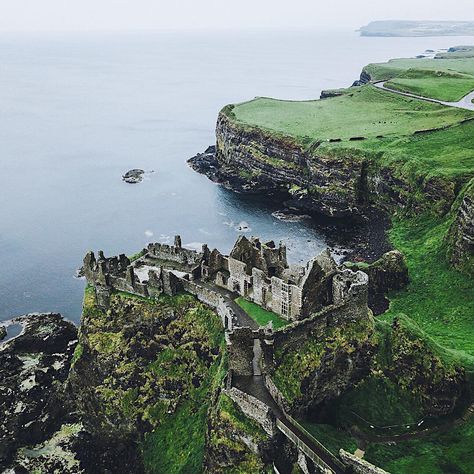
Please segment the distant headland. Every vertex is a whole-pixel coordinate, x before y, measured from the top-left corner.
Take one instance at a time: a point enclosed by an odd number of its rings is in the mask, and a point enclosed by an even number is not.
[[[359,31],[361,36],[376,37],[412,37],[435,36],[474,36],[474,21],[409,21],[392,20],[388,21],[374,21],[365,26],[361,27]]]

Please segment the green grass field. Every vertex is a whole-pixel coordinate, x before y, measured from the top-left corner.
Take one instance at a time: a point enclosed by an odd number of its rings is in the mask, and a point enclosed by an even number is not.
[[[450,179],[461,184],[467,182],[474,174],[474,120],[434,133],[429,133],[397,138],[373,139],[357,142],[351,142],[349,150],[347,143],[330,143],[321,145],[321,151],[339,150],[340,153],[349,153],[358,150],[362,151],[376,163],[385,166],[396,166],[403,175],[406,180],[410,180],[414,183],[422,181],[428,176],[432,177],[437,176]]]
[[[261,326],[265,326],[267,324],[271,321],[273,324],[273,328],[276,329],[283,327],[291,322],[282,318],[275,313],[268,311],[264,309],[258,305],[247,300],[242,297],[240,297],[235,300],[238,305],[256,322]]]
[[[384,63],[373,63],[368,65],[364,69],[371,77],[373,81],[388,80],[398,76],[406,71],[410,69],[418,69],[449,72],[455,72],[463,74],[474,75],[474,61],[472,57],[464,58],[458,58],[454,56],[451,60],[450,53],[445,53],[445,58],[441,59],[418,58],[406,59],[394,59]]]
[[[338,139],[347,140],[353,137],[374,138],[381,135],[395,137],[411,135],[418,130],[443,127],[457,123],[465,118],[474,117],[474,112],[446,107],[440,105],[397,95],[390,92],[377,89],[371,85],[356,88],[348,94],[338,97],[323,100],[295,102],[261,98],[237,105],[232,109],[232,113],[238,122],[291,136],[306,144],[321,140]]]
[[[370,76],[372,81],[388,81],[387,86],[393,89],[439,100],[453,102],[459,100],[470,92],[474,90],[474,47],[464,47],[466,50],[442,53],[438,54],[435,59],[426,58],[394,59],[384,63],[376,63],[370,64],[363,69]]]
[[[474,75],[462,74],[453,72],[418,69],[409,69],[409,70],[392,79],[386,83],[386,87],[396,90],[415,94],[421,96],[451,102],[455,102],[460,100],[469,93],[474,90]]]

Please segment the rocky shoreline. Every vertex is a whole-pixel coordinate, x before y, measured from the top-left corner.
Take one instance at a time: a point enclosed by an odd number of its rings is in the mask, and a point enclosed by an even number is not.
[[[273,183],[269,182],[267,187],[260,186],[256,188],[250,185],[245,178],[224,172],[216,156],[216,146],[211,145],[203,153],[199,153],[188,160],[189,166],[195,171],[206,176],[212,181],[234,192],[244,194],[271,195],[282,204],[283,210],[279,213],[316,219],[325,231],[330,248],[341,246],[349,249],[342,260],[374,262],[387,252],[393,249],[388,239],[387,233],[390,227],[390,219],[385,211],[372,206],[366,208],[363,218],[352,220],[331,217],[318,213],[316,209],[311,207],[308,209],[291,196],[287,191],[276,188]]]

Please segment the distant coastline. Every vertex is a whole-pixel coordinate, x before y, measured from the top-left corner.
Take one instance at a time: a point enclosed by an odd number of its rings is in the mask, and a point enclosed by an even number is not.
[[[411,21],[392,20],[388,21],[374,21],[365,26],[361,27],[359,31],[361,36],[374,37],[418,37],[441,36],[474,36],[474,21]]]

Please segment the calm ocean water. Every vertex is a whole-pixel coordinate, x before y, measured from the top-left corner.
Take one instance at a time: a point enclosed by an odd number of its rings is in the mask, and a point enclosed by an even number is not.
[[[136,252],[149,241],[170,239],[179,232],[186,244],[208,243],[227,252],[238,235],[237,224],[247,221],[253,235],[287,241],[292,261],[305,260],[325,247],[324,231],[315,222],[283,222],[270,215],[279,207],[270,201],[233,195],[187,168],[186,159],[213,142],[215,120],[221,106],[259,96],[299,99],[317,98],[323,88],[349,86],[366,63],[419,54],[428,48],[435,49],[473,42],[468,38],[359,38],[356,33],[263,31],[239,33],[152,33],[41,35],[0,35],[0,161],[1,165],[0,250],[0,321],[29,311],[58,311],[75,321],[79,319],[84,282],[73,277],[87,249],[102,249],[108,254]],[[134,167],[155,171],[139,186],[122,183],[121,174]]]

